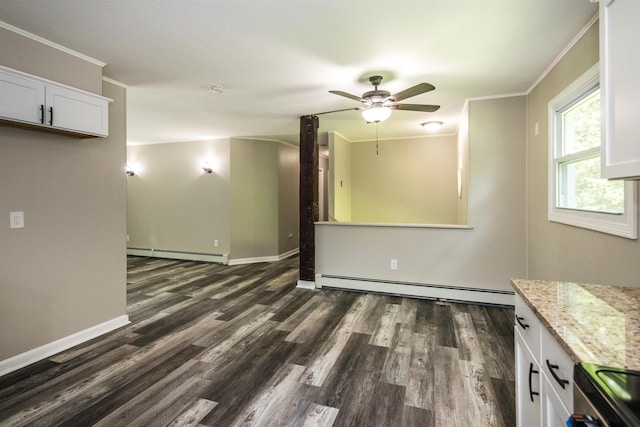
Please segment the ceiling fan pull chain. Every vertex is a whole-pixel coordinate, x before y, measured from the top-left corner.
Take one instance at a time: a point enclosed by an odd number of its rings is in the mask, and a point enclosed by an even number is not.
[[[378,139],[379,141],[378,134],[378,130],[379,122],[376,122],[376,155],[380,154],[379,153],[378,146]]]

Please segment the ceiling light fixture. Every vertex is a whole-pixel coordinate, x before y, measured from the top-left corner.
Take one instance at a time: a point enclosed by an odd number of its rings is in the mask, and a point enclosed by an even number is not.
[[[389,118],[391,114],[391,108],[381,105],[374,105],[362,111],[362,117],[369,123],[378,123],[383,121]]]
[[[434,132],[438,130],[443,124],[443,122],[441,121],[428,121],[430,122],[425,122],[420,125],[428,132]]]

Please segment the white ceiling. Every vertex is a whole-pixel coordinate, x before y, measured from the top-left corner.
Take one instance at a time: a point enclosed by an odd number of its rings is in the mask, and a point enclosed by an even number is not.
[[[433,119],[446,122],[440,133],[455,134],[465,99],[526,92],[597,12],[597,5],[587,0],[181,0],[0,0],[0,20],[4,22],[106,63],[103,75],[128,85],[128,144],[186,141],[233,136],[246,136],[279,139],[297,143],[300,115],[360,106],[357,102],[332,94],[328,90],[339,90],[359,95],[371,88],[364,78],[379,71],[386,77],[380,88],[394,93],[424,81],[433,84],[437,90],[402,101],[408,103],[440,104],[442,109],[434,113],[397,111],[378,127],[379,138],[425,135],[420,123]],[[351,140],[375,139],[375,125],[366,125],[357,110],[320,116],[320,131],[336,130]],[[213,84],[224,87],[223,94],[212,94],[208,88]]]

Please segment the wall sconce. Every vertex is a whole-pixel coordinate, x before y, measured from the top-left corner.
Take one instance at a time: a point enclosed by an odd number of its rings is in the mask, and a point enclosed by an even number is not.
[[[443,122],[439,121],[428,121],[430,122],[425,122],[420,125],[428,132],[434,132],[438,130],[443,124]]]
[[[204,172],[208,174],[211,174],[213,171],[208,162],[204,161],[206,162],[202,162],[201,167]]]
[[[134,176],[135,174],[135,172],[133,166],[127,164],[125,168],[126,174],[128,176]]]

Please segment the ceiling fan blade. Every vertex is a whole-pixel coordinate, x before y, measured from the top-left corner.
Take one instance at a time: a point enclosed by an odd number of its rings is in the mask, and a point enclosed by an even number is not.
[[[421,83],[419,84],[399,92],[388,97],[396,102],[424,93],[434,90],[435,88],[434,86],[428,83]]]
[[[389,107],[393,109],[412,111],[431,112],[437,111],[441,107],[438,105],[434,105],[412,104],[394,104]]]
[[[313,115],[320,115],[339,112],[345,111],[362,110],[365,108],[361,107],[355,107],[353,108],[342,109],[336,110],[328,111],[312,114]]]
[[[345,97],[359,102],[363,102],[361,97],[350,94],[342,91],[338,91],[330,90],[330,93]]]

